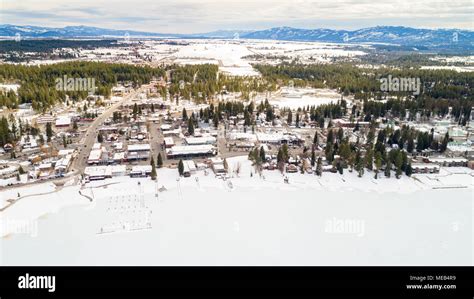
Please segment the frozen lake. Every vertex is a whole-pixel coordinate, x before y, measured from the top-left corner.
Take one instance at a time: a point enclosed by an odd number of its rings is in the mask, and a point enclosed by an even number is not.
[[[336,174],[323,174],[322,179],[312,175],[290,174],[290,184],[284,184],[282,175],[278,171],[264,172],[265,178],[250,177],[251,166],[243,158],[229,159],[231,169],[242,162],[240,177],[230,179],[232,184],[200,172],[194,176],[176,181],[177,169],[159,169],[158,187],[164,186],[167,190],[154,195],[157,185],[149,179],[116,178],[90,184],[97,187],[82,189],[82,193],[95,198],[93,203],[78,194],[79,186],[68,187],[48,197],[24,198],[1,214],[3,220],[38,219],[34,228],[36,236],[25,234],[6,234],[1,240],[0,264],[5,265],[473,265],[473,249],[472,244],[473,186],[471,172],[439,176],[451,178],[444,181],[421,176],[416,179],[406,177],[374,180],[368,172],[361,180],[354,173]],[[124,231],[120,221],[142,229],[131,231]],[[462,188],[432,189],[440,186],[451,187],[455,185]]]

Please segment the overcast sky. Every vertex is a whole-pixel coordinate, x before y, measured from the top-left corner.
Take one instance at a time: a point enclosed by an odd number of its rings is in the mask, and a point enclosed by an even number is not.
[[[220,29],[266,29],[271,27],[286,26],[310,28],[356,29],[380,25],[398,25],[422,28],[447,28],[474,29],[474,0],[397,0],[393,1],[353,0],[238,0],[137,0],[130,1],[118,0],[65,0],[61,1],[49,0],[0,0],[0,23],[6,24],[62,27],[72,25],[83,25],[117,29],[170,33],[195,33],[212,31]]]

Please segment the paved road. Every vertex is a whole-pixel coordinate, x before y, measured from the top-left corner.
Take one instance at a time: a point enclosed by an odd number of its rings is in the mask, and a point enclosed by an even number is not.
[[[104,122],[108,118],[112,116],[114,111],[115,111],[123,104],[134,97],[141,92],[142,88],[140,88],[131,92],[125,96],[119,101],[111,106],[103,113],[94,120],[89,126],[81,143],[78,154],[74,160],[72,164],[71,169],[74,173],[83,173],[85,168],[87,165],[87,159],[89,155],[93,145],[96,142],[98,133],[97,130]]]
[[[151,155],[154,159],[155,163],[157,163],[157,159],[158,153],[162,153],[161,154],[164,164],[166,163],[166,155],[163,149],[162,150],[163,139],[163,135],[162,135],[160,130],[161,120],[157,123],[150,122],[149,125],[149,139],[151,151]]]

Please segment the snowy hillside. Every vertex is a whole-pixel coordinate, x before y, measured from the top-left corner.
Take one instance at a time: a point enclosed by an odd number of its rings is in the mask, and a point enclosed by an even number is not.
[[[474,51],[474,31],[453,29],[422,29],[399,26],[379,26],[355,30],[311,29],[303,29],[288,27],[278,27],[265,30],[253,31],[229,30],[220,30],[208,33],[192,34],[167,34],[152,32],[145,32],[107,29],[85,26],[69,26],[62,28],[56,28],[32,26],[20,26],[5,24],[0,26],[0,37],[14,37],[18,32],[22,37],[43,38],[54,38],[61,37],[65,38],[78,37],[98,37],[111,36],[122,37],[126,35],[133,36],[144,36],[190,38],[224,38],[265,39],[295,41],[313,41],[343,43],[373,43],[397,45],[420,49],[452,49],[468,51]]]

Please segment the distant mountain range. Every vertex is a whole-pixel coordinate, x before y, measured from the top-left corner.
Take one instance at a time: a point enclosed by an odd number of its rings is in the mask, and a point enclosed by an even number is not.
[[[0,25],[0,37],[14,38],[17,33],[26,38],[85,38],[124,37],[128,36],[133,37],[204,38],[233,38],[256,39],[265,39],[295,41],[312,41],[342,43],[367,43],[397,45],[422,50],[456,49],[470,52],[474,50],[474,31],[453,29],[421,29],[398,26],[380,26],[361,29],[351,31],[347,30],[319,29],[303,29],[287,27],[280,27],[256,31],[222,30],[207,33],[195,34],[170,34],[121,30],[107,29],[85,26],[69,26],[62,28],[56,28],[33,26],[6,25]]]

